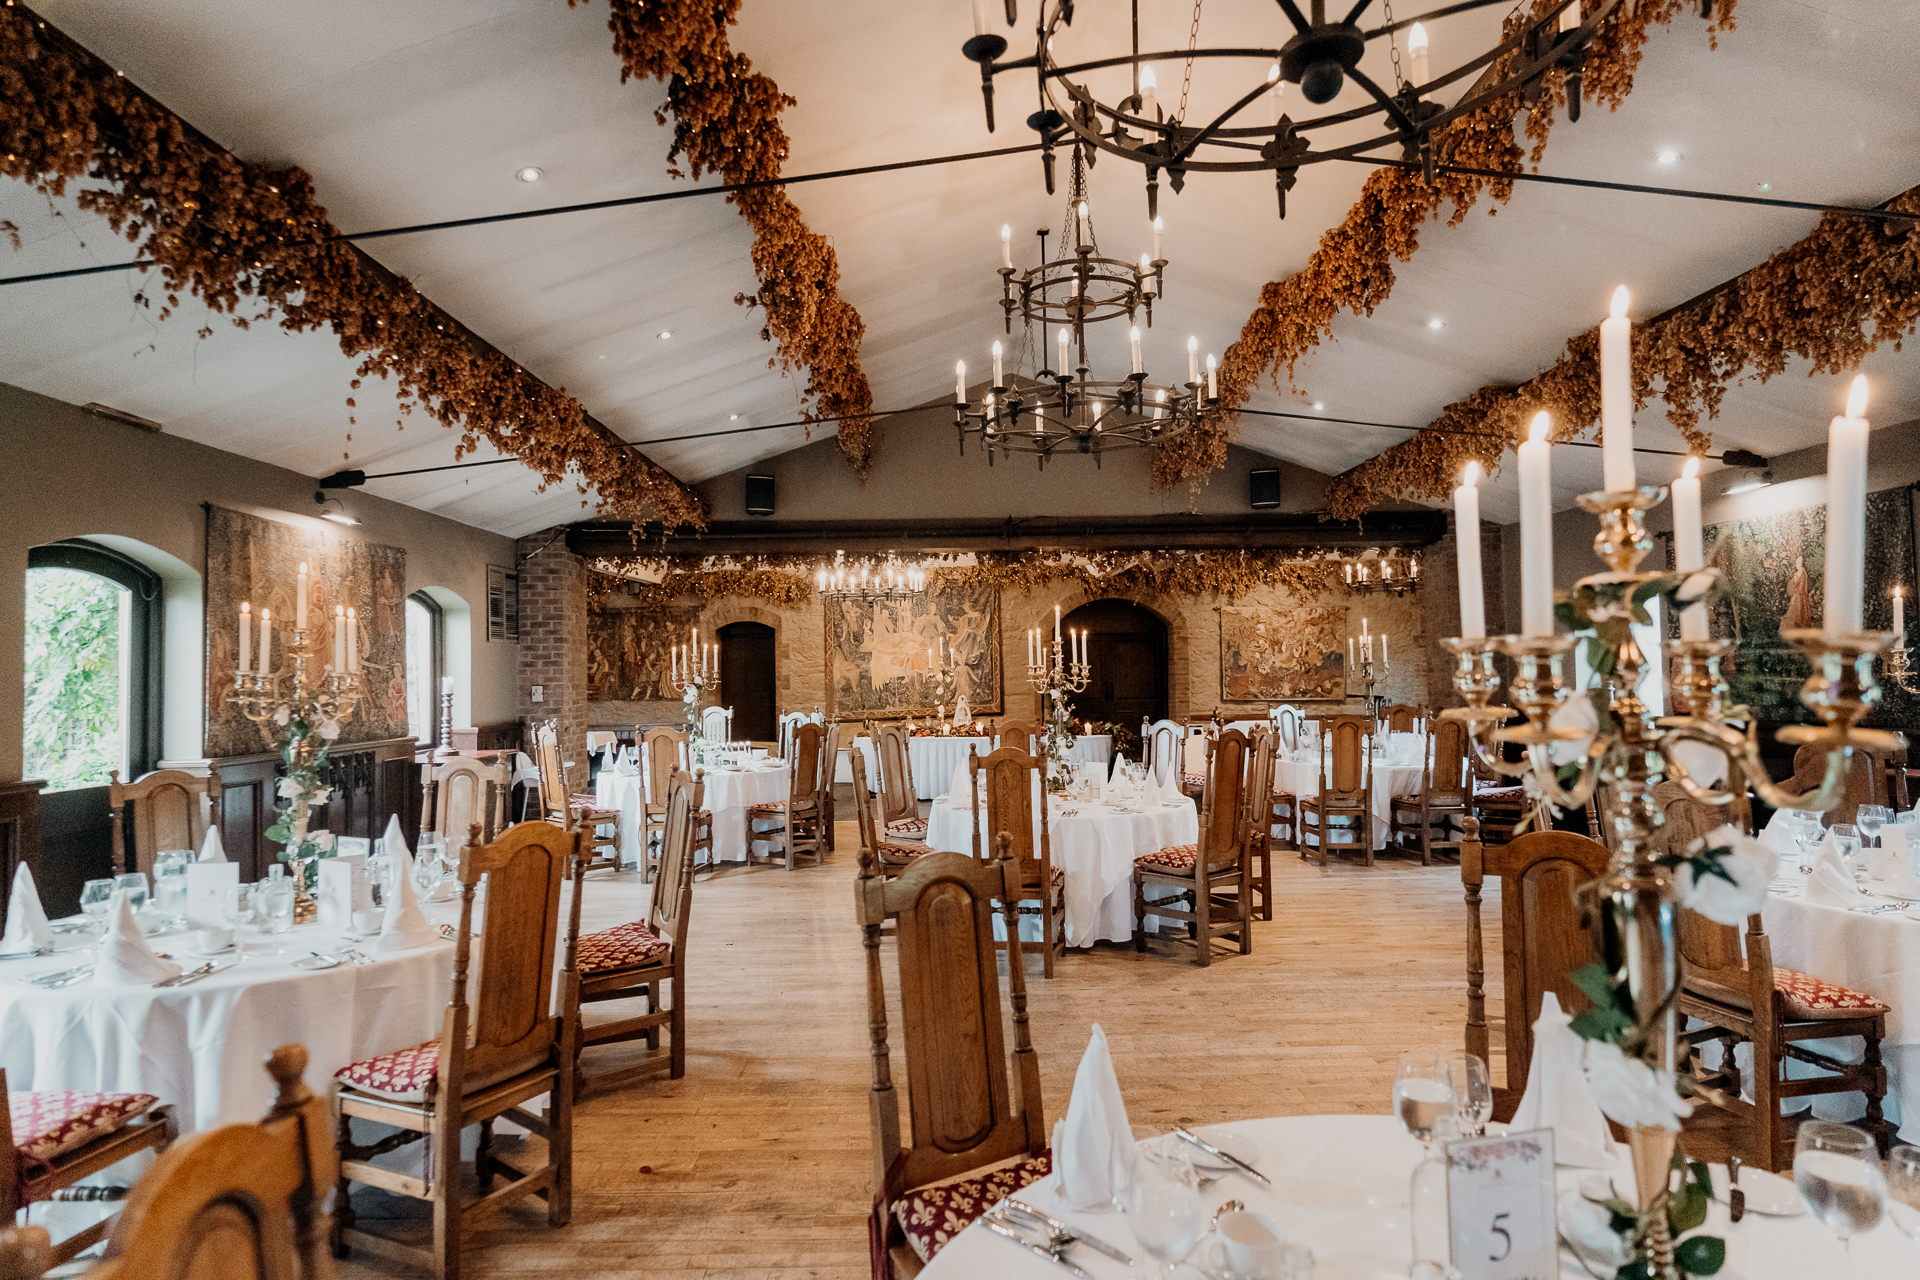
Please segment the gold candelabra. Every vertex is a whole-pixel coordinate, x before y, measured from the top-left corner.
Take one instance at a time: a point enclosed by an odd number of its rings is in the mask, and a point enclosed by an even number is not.
[[[1886,650],[1886,656],[1882,664],[1885,677],[1909,694],[1920,693],[1920,671],[1909,666],[1909,648],[1903,644],[1904,635],[1897,633],[1894,645]]]
[[[1047,747],[1051,775],[1058,777],[1065,764],[1064,738],[1070,718],[1068,695],[1084,691],[1089,681],[1091,665],[1083,658],[1074,661],[1066,644],[1057,634],[1049,649],[1043,642],[1034,646],[1038,662],[1030,662],[1027,669],[1029,686],[1040,694],[1048,724]],[[1084,655],[1084,639],[1080,647]]]
[[[1370,719],[1377,720],[1379,703],[1385,696],[1375,694],[1376,687],[1384,683],[1390,671],[1390,664],[1383,658],[1377,661],[1370,656],[1361,658],[1355,663],[1354,675],[1365,690],[1363,695]]]

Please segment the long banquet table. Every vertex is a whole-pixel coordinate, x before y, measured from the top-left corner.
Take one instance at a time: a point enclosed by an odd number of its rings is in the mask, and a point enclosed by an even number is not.
[[[1308,1246],[1315,1256],[1315,1280],[1403,1280],[1411,1262],[1408,1185],[1422,1149],[1387,1116],[1302,1116],[1244,1121],[1201,1131],[1234,1130],[1254,1140],[1261,1154],[1253,1163],[1273,1180],[1271,1190],[1241,1176],[1226,1176],[1200,1193],[1209,1214],[1231,1198],[1278,1220],[1291,1242]],[[1749,1212],[1738,1225],[1729,1223],[1725,1206],[1716,1199],[1703,1230],[1727,1241],[1727,1264],[1719,1274],[1732,1280],[1791,1280],[1844,1274],[1837,1236],[1808,1214],[1782,1219]],[[992,1233],[976,1222],[952,1240],[923,1272],[927,1280],[964,1280],[985,1275],[1004,1280],[1059,1280],[1062,1269]],[[1017,1193],[1020,1199],[1118,1246],[1152,1269],[1121,1212],[1074,1212],[1055,1195],[1055,1176]],[[1855,1277],[1912,1275],[1920,1256],[1889,1220],[1853,1240],[1851,1266]],[[1142,1272],[1079,1245],[1070,1249],[1069,1259],[1099,1280],[1136,1276]],[[1616,1188],[1631,1195],[1632,1175],[1624,1155],[1612,1178]],[[1587,1273],[1563,1250],[1559,1275],[1570,1280]],[[1562,1190],[1579,1185],[1584,1170],[1561,1169],[1557,1179]],[[1715,1188],[1724,1194],[1725,1170],[1714,1168]]]
[[[1194,843],[1198,837],[1198,814],[1192,799],[1183,797],[1172,805],[1124,813],[1102,803],[1052,801],[1048,807],[1049,850],[1052,863],[1066,873],[1066,944],[1075,947],[1091,946],[1096,941],[1129,942],[1132,938],[1131,880],[1135,857],[1173,845]],[[966,795],[932,804],[926,841],[931,848],[972,854],[973,811]],[[1028,938],[1027,927],[1038,928],[1037,920],[1023,918],[1022,941],[1038,941],[1038,932]]]

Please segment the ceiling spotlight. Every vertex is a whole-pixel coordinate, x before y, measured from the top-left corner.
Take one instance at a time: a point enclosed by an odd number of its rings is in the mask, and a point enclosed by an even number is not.
[[[1662,165],[1671,165],[1677,163],[1681,156],[1677,150],[1669,148],[1658,152],[1656,158],[1657,162]]]
[[[358,526],[361,522],[346,512],[344,505],[339,498],[329,496],[322,490],[315,493],[315,502],[323,508],[319,513],[321,518],[337,524],[348,526]],[[338,473],[343,476],[364,474],[358,472]],[[322,485],[328,487],[337,487],[329,485],[323,480]],[[327,477],[330,481],[336,477]]]
[[[658,340],[669,340],[673,335],[672,331],[668,330],[662,330],[657,335]]]
[[[1770,191],[1774,185],[1771,182],[1763,181],[1756,184],[1757,189],[1761,191]]]
[[[1443,320],[1438,317],[1432,317],[1427,323],[1427,327],[1431,330],[1439,330],[1443,328],[1444,324]]]
[[[517,170],[515,177],[523,183],[535,183],[543,177],[543,169],[533,166],[527,166]]]
[[[1324,411],[1324,403],[1317,401],[1312,403],[1312,408],[1316,411]]]
[[[603,360],[607,359],[607,354],[601,354],[597,359]]]
[[[737,421],[740,415],[736,414],[729,415],[729,421]]]
[[[1756,471],[1752,470],[1743,471],[1739,480],[1724,491],[1727,496],[1759,489],[1773,484],[1773,477],[1770,469]]]

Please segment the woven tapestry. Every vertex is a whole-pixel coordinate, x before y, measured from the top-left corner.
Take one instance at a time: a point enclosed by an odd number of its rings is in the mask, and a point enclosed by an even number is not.
[[[1230,607],[1220,609],[1221,700],[1228,702],[1273,702],[1338,701],[1346,698],[1345,669],[1348,608],[1343,606],[1291,608]]]
[[[905,601],[871,602],[828,601],[825,620],[827,675],[832,714],[842,718],[890,719],[938,715],[929,651],[939,656],[944,640],[958,673],[958,689],[976,715],[998,715],[1002,709],[998,593],[987,587],[925,593]]]

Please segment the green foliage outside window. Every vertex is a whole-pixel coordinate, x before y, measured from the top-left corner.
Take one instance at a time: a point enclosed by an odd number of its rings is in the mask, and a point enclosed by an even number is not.
[[[45,779],[48,791],[106,785],[109,771],[122,766],[121,618],[123,587],[93,574],[69,569],[39,568],[27,573],[25,665],[25,777]]]

